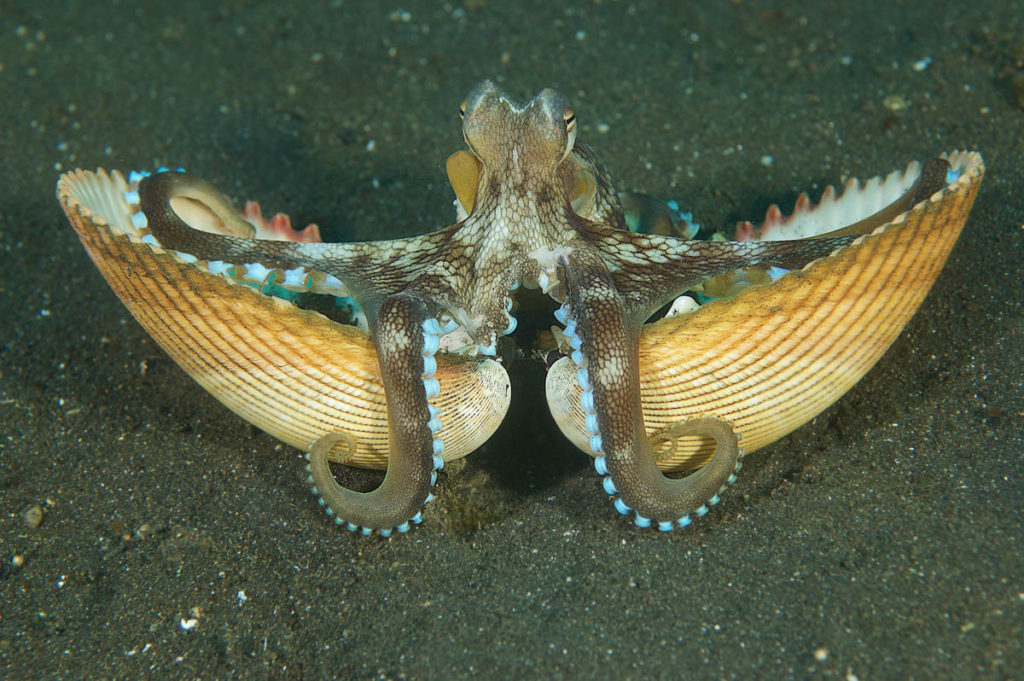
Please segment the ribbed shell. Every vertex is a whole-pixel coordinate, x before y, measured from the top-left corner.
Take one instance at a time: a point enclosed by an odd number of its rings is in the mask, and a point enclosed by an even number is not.
[[[834,402],[868,371],[892,343],[920,305],[941,270],[962,229],[985,171],[978,153],[957,152],[948,156],[952,167],[960,172],[959,178],[896,219],[844,249],[766,285],[750,287],[733,298],[714,301],[695,311],[646,325],[642,332],[639,354],[643,414],[659,466],[664,470],[687,470],[703,465],[713,450],[712,440],[688,436],[673,442],[658,439],[659,431],[692,417],[713,416],[729,421],[741,437],[741,446],[748,453],[774,441],[801,426]],[[546,388],[549,406],[563,433],[583,452],[590,452],[574,362],[564,357],[549,369]]]
[[[357,451],[345,463],[381,469],[386,465],[388,446],[386,404],[374,347],[366,334],[354,327],[337,324],[317,313],[304,310],[184,262],[178,255],[139,241],[133,234],[129,209],[123,195],[129,187],[120,173],[76,171],[63,174],[58,184],[58,197],[81,242],[106,280],[136,320],[185,371],[234,413],[279,439],[304,451],[313,440],[330,431],[344,431],[357,440]],[[433,403],[441,408],[446,461],[467,455],[487,440],[501,422],[510,402],[509,378],[501,365],[491,360],[471,360],[439,355],[436,375],[442,390]],[[339,445],[339,457],[348,450]]]

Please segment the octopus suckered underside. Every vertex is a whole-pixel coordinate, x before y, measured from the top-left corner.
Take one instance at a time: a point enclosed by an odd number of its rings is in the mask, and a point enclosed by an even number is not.
[[[179,250],[201,260],[296,272],[317,271],[343,284],[363,312],[376,352],[386,397],[390,451],[383,481],[371,492],[357,492],[340,485],[330,471],[327,453],[347,436],[343,433],[326,434],[309,447],[310,479],[328,513],[348,529],[387,536],[419,522],[444,459],[443,417],[435,403],[440,387],[434,376],[440,337],[459,329],[470,352],[493,357],[499,337],[514,331],[513,294],[519,287],[538,289],[552,298],[574,363],[595,467],[620,514],[631,514],[637,525],[667,530],[689,525],[693,517],[703,515],[735,477],[743,455],[730,424],[711,415],[678,423],[673,435],[698,434],[715,440],[715,454],[699,470],[683,478],[668,478],[657,467],[645,429],[638,372],[638,342],[641,326],[659,309],[710,276],[760,264],[796,269],[851,243],[860,231],[849,228],[811,239],[760,242],[702,241],[627,231],[620,202],[607,173],[590,148],[576,138],[576,118],[565,96],[547,88],[527,102],[516,101],[488,80],[474,87],[462,106],[463,132],[468,149],[463,187],[455,186],[468,215],[456,224],[433,233],[395,240],[353,243],[300,243],[236,237],[193,229],[172,206],[172,199],[189,194],[195,180],[181,171],[157,172],[138,183],[138,202],[149,230],[162,247]],[[936,190],[935,181],[921,179],[914,201]]]

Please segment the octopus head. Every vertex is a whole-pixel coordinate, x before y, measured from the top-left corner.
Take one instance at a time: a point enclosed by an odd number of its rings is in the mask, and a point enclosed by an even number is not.
[[[510,97],[490,80],[485,80],[474,87],[460,108],[463,118],[463,133],[468,146],[486,169],[513,180],[538,174],[547,175],[558,167],[574,147],[576,135],[576,118],[568,100],[564,95],[553,89],[544,89],[527,102],[521,102]]]

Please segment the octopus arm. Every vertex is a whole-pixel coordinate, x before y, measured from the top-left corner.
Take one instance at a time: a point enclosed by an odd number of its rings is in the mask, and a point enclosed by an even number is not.
[[[672,436],[701,435],[715,440],[716,450],[710,461],[691,476],[672,480],[659,471],[647,435],[641,404],[638,356],[639,322],[631,320],[607,270],[593,252],[581,251],[570,256],[566,263],[568,293],[562,310],[569,324],[567,333],[574,348],[573,361],[578,365],[577,380],[583,391],[580,400],[586,419],[595,468],[601,477],[604,490],[614,498],[615,508],[623,515],[634,514],[634,522],[641,527],[655,526],[662,531],[688,526],[694,518],[702,516],[719,500],[719,496],[734,480],[742,458],[737,436],[729,424],[717,418],[707,417],[683,421],[672,428]]]
[[[442,331],[436,320],[430,317],[429,306],[413,295],[403,293],[386,298],[381,306],[374,337],[387,402],[389,437],[389,457],[385,477],[377,488],[368,492],[358,492],[344,487],[334,478],[328,463],[328,454],[336,443],[348,441],[350,452],[354,447],[346,433],[329,433],[311,444],[309,454],[309,480],[326,511],[338,524],[367,535],[376,530],[384,537],[395,531],[403,533],[422,520],[421,508],[432,499],[431,490],[443,465],[444,442],[442,436],[441,409],[429,402],[441,391],[435,375],[438,340]]]
[[[614,282],[628,309],[642,322],[660,307],[706,279],[731,270],[763,264],[789,269],[798,269],[853,242],[855,235],[814,239],[765,242],[744,242],[687,240],[666,236],[637,234],[605,228],[598,238],[599,246]]]
[[[192,205],[204,200],[203,194],[195,192],[194,180],[185,173],[171,171],[154,174],[143,180],[139,187],[140,207],[146,218],[148,228],[162,247],[187,253],[202,260],[239,264],[258,264],[268,268],[290,269],[300,267],[331,275],[345,285],[368,311],[375,310],[386,297],[406,289],[413,280],[427,269],[457,229],[457,225],[430,234],[388,241],[343,243],[303,243],[232,236],[214,233],[189,224],[176,212],[172,201],[187,191]],[[226,221],[238,216],[224,215],[218,198],[210,194],[205,213],[217,220]],[[192,210],[193,215],[204,212]]]

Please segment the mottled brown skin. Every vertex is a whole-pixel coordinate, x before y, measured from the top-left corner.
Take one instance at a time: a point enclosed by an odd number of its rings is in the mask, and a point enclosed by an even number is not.
[[[384,479],[378,488],[368,493],[356,493],[336,485],[327,465],[327,456],[337,439],[334,433],[317,440],[311,447],[310,468],[313,483],[324,504],[338,514],[343,508],[345,515],[335,515],[344,521],[365,528],[387,529],[401,526],[416,515],[426,502],[434,472],[432,443],[433,435],[427,425],[429,419],[428,404],[423,383],[419,378],[423,372],[423,334],[420,327],[426,317],[424,305],[414,297],[406,294],[398,294],[385,300],[378,315],[378,325],[375,339],[378,357],[387,356],[389,361],[380,363],[389,416],[389,441],[401,444],[403,455],[390,461]]]
[[[348,286],[366,314],[377,351],[388,402],[391,448],[387,477],[376,491],[364,495],[339,487],[326,465],[327,446],[314,446],[311,458],[314,483],[331,512],[353,529],[390,531],[417,520],[433,479],[431,457],[434,447],[424,376],[424,321],[456,321],[485,354],[493,354],[498,335],[510,330],[510,291],[521,285],[541,287],[559,302],[574,324],[592,393],[600,443],[597,461],[606,468],[620,507],[635,510],[638,524],[670,524],[686,518],[729,483],[741,453],[727,426],[710,416],[684,429],[713,437],[718,444],[715,456],[701,471],[685,479],[668,479],[657,470],[645,433],[640,403],[637,350],[640,327],[656,310],[702,280],[728,270],[766,263],[794,269],[850,243],[853,237],[755,243],[693,241],[625,232],[621,208],[605,171],[588,147],[575,140],[576,120],[565,96],[547,88],[526,103],[511,99],[489,80],[476,85],[464,103],[463,137],[482,167],[471,214],[465,221],[428,235],[381,242],[307,244],[228,237],[191,229],[170,207],[181,173],[160,173],[141,182],[139,193],[150,230],[164,247],[187,252],[201,259],[289,268],[300,266],[332,274]],[[573,210],[571,193],[580,172],[591,173],[596,189]]]

